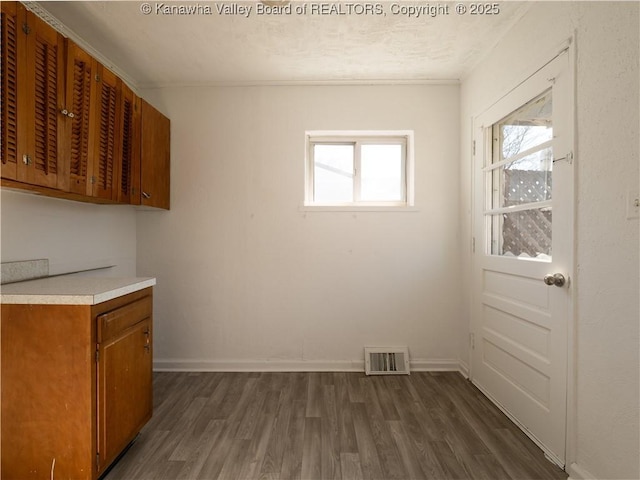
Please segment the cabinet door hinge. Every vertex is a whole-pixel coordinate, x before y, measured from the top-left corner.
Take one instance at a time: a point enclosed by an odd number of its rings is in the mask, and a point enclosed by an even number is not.
[[[96,467],[99,472],[100,464],[100,456],[98,451],[96,454]]]
[[[22,30],[24,34],[28,35],[31,33],[31,29],[29,25],[26,22],[22,24]]]
[[[96,349],[95,355],[96,363],[99,363],[100,357],[100,353],[99,349]]]

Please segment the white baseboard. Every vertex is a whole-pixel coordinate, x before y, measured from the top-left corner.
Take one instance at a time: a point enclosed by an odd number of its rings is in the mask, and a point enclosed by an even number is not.
[[[568,480],[593,480],[597,478],[579,465],[575,463],[571,463],[566,469],[566,471],[569,475]]]
[[[459,360],[441,359],[414,359],[410,361],[410,367],[412,371],[460,371],[460,364]]]
[[[154,371],[161,371],[228,372],[303,372],[326,371],[338,371],[353,372],[364,371],[364,361],[299,361],[277,360],[257,360],[253,361],[241,360],[206,360],[184,359],[154,360]]]
[[[154,361],[154,371],[182,371],[205,372],[364,372],[364,360],[325,361],[265,360],[246,361],[242,360],[219,360],[197,359],[159,359]],[[410,362],[411,371],[457,371],[464,375],[460,362],[452,359],[415,359]]]
[[[464,379],[469,379],[469,367],[467,363],[461,360],[459,361],[459,365],[460,373],[466,378]]]

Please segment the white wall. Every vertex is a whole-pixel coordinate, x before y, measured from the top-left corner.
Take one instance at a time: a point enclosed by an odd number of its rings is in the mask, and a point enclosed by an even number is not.
[[[457,367],[457,338],[460,325],[458,238],[458,165],[459,87],[453,86],[325,86],[185,88],[151,90],[144,94],[172,119],[172,211],[138,213],[138,274],[157,276],[154,345],[158,368],[257,369],[362,369],[364,345],[408,345],[416,367]],[[412,212],[300,212],[304,194],[304,131],[326,129],[415,129],[416,169],[416,210]]]
[[[7,262],[48,258],[51,275],[113,265],[113,267],[93,273],[95,275],[122,276],[135,276],[136,272],[135,258],[136,252],[136,215],[133,207],[113,205],[95,205],[57,199],[12,191],[3,188],[0,194],[1,244],[1,262]]]
[[[550,59],[555,47],[575,32],[577,37],[577,159],[577,211],[576,250],[577,256],[575,338],[574,358],[576,378],[570,432],[569,471],[573,478],[639,479],[639,303],[640,285],[638,220],[626,219],[626,189],[637,192],[639,187],[639,4],[635,2],[538,2],[530,10],[476,70],[463,81],[461,92],[461,118],[462,172],[461,207],[464,239],[470,237],[470,119],[481,112],[545,59]],[[464,326],[460,340],[461,358],[468,358]],[[463,265],[470,265],[468,243],[461,245]],[[470,278],[471,272],[466,268],[462,278]],[[465,315],[467,319],[469,300],[467,296]]]

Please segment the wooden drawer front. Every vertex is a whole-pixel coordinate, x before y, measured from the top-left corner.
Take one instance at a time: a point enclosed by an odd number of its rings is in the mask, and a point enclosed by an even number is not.
[[[97,343],[102,343],[118,335],[119,333],[143,320],[151,317],[152,309],[152,297],[148,296],[106,313],[102,314],[97,317],[98,333]]]

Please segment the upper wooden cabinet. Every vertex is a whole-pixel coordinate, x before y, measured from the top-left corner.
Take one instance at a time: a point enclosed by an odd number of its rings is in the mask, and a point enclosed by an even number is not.
[[[125,203],[169,209],[169,147],[170,121],[148,104],[142,102],[124,82],[69,39],[65,38],[17,2],[1,2],[0,83],[1,87],[0,142],[2,185],[34,191],[46,195],[98,203]]]
[[[170,120],[145,101],[141,100],[141,205],[169,209],[170,203]]]
[[[60,146],[61,136],[64,130],[59,124],[60,118],[59,106],[64,96],[64,38],[20,4],[2,2],[2,9],[2,107],[2,177],[44,187],[59,188],[63,169]]]

